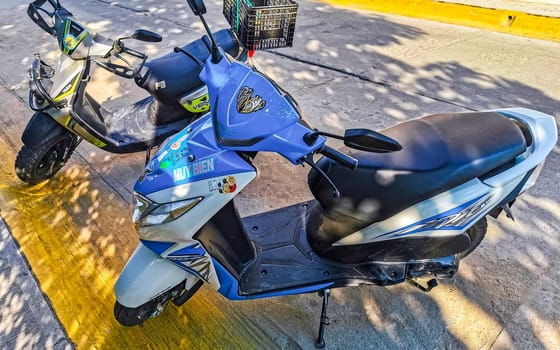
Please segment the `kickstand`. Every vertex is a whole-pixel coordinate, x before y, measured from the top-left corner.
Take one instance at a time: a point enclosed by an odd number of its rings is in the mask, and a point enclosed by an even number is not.
[[[146,165],[150,162],[149,161],[151,156],[151,151],[152,147],[148,147],[146,150],[145,166]]]
[[[328,319],[327,313],[328,301],[330,294],[330,289],[324,289],[326,290],[319,291],[318,295],[323,298],[322,308],[321,315],[319,330],[317,339],[315,345],[316,348],[320,349],[325,347],[324,335],[325,327],[330,324],[329,317]]]

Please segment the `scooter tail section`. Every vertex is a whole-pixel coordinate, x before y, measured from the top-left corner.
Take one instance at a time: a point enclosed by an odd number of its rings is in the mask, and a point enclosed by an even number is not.
[[[182,269],[168,260],[160,257],[142,244],[139,244],[123,270],[116,283],[114,289],[117,301],[124,306],[131,308],[136,308],[152,300],[185,280],[198,279],[197,277]]]

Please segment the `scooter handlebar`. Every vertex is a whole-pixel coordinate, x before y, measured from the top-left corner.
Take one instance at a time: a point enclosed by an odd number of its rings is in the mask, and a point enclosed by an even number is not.
[[[325,145],[319,152],[320,153],[329,158],[352,170],[356,169],[358,165],[358,160],[354,158]]]

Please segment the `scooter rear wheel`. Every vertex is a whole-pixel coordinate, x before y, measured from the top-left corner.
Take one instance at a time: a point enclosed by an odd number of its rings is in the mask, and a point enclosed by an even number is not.
[[[28,146],[24,144],[17,156],[15,163],[15,171],[17,176],[23,181],[33,185],[49,179],[63,167],[70,157],[78,143],[75,135],[68,133],[59,136],[33,147]]]
[[[467,230],[471,240],[471,244],[468,249],[458,254],[461,260],[462,259],[469,255],[475,248],[477,248],[484,238],[487,231],[487,221],[486,217],[483,217]]]

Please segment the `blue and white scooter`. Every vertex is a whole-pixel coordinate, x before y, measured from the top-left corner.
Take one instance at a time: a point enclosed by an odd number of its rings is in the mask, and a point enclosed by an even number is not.
[[[483,112],[434,115],[408,121],[378,133],[365,129],[347,130],[343,137],[312,130],[302,119],[297,106],[290,96],[261,73],[224,55],[214,42],[212,54],[200,76],[209,88],[211,111],[168,141],[151,160],[134,186],[133,219],[141,240],[116,283],[115,318],[125,326],[134,326],[160,313],[169,301],[181,306],[205,281],[228,299],[240,300],[319,292],[324,299],[317,346],[322,346],[329,290],[333,288],[369,284],[384,286],[408,281],[427,292],[437,284],[436,278],[450,278],[457,272],[460,260],[478,246],[486,232],[486,216],[507,212],[517,196],[534,184],[545,158],[557,142],[557,128],[553,117],[533,110],[517,108]],[[257,176],[257,170],[251,162],[258,152],[277,152],[296,166],[305,163],[311,166],[308,181],[315,200],[240,219],[232,199]],[[189,0],[189,5],[204,23],[205,6],[201,0]],[[337,151],[325,145],[326,137],[343,138],[346,147]],[[418,277],[431,277],[427,285],[417,282]],[[316,163],[313,158],[317,152],[324,156]]]

